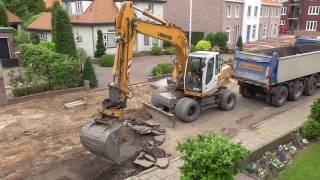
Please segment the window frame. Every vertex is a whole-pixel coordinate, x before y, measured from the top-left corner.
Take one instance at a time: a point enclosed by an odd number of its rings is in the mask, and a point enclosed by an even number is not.
[[[306,31],[317,31],[317,29],[318,21],[306,21]]]
[[[231,18],[232,16],[232,5],[227,5],[227,18]]]

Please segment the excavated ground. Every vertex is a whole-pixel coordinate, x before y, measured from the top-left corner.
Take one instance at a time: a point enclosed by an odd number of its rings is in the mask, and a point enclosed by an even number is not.
[[[106,94],[106,90],[96,92],[83,92],[65,95],[48,99],[36,100],[5,107],[1,107],[0,114],[0,179],[103,179],[121,179],[142,170],[132,164],[131,159],[120,166],[114,165],[102,159],[98,158],[84,150],[80,143],[79,136],[79,132],[82,125],[91,120],[97,115],[97,110]],[[151,89],[149,85],[140,86],[134,87],[135,97],[128,102],[129,109],[124,113],[128,117],[142,117],[146,115],[140,111],[142,107],[142,101],[150,99]],[[125,128],[124,138],[131,142],[130,144],[140,148],[142,143],[148,139],[148,137],[143,137]],[[86,108],[82,108],[67,110],[63,108],[65,103],[81,99],[85,97],[88,104]]]

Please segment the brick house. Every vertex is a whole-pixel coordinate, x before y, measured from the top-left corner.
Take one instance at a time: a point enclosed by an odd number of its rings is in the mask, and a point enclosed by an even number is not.
[[[276,37],[279,35],[280,17],[281,6],[282,6],[280,2],[279,1],[271,0],[262,0],[260,16],[259,33],[259,39],[271,38]]]
[[[315,34],[320,35],[320,24],[319,26],[320,20],[320,1],[318,0],[282,0],[282,4],[283,6],[281,10],[281,29],[282,29],[281,33],[292,32],[290,33],[296,32],[304,34]]]
[[[119,0],[62,0],[61,2],[68,14],[71,22],[76,43],[77,48],[83,49],[87,55],[93,57],[96,49],[97,35],[98,30],[102,30],[104,43],[106,47],[106,52],[111,53],[115,53],[116,42],[115,31],[115,19],[117,16],[120,8],[123,1]],[[52,41],[51,32],[52,29],[51,24],[51,12],[44,12],[39,18],[27,27],[28,31],[37,33],[41,41],[50,42]],[[167,1],[161,0],[138,0],[133,3],[141,9],[148,9],[163,18],[163,4]],[[140,34],[138,34],[135,49],[136,52],[146,51],[150,51],[153,45],[157,45],[162,46],[162,42],[152,38],[147,38]],[[137,16],[141,16],[138,13]]]
[[[216,32],[220,31],[227,32],[229,36],[229,44],[235,44],[238,36],[241,35],[242,29],[243,6],[244,0],[203,0],[199,1],[193,1],[192,24],[192,33],[203,33],[202,38],[209,32]],[[174,24],[182,28],[185,32],[189,32],[189,12],[190,6],[189,1],[181,0],[167,0],[164,10],[164,17]]]

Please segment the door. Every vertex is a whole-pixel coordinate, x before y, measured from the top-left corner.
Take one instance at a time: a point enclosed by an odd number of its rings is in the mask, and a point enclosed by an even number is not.
[[[236,45],[238,38],[240,34],[240,26],[237,25],[235,28],[235,34],[234,38],[235,36],[234,41]]]
[[[0,59],[10,59],[10,54],[8,44],[7,38],[0,38]]]
[[[213,58],[209,58],[209,60],[207,60],[207,64],[205,73],[203,73],[203,84],[204,88],[203,93],[207,93],[214,89],[214,88],[216,85],[218,80],[217,77],[218,72],[219,74],[217,67],[217,61],[215,57],[211,57]]]
[[[250,42],[251,32],[251,25],[248,25],[247,28],[247,33],[246,42]]]

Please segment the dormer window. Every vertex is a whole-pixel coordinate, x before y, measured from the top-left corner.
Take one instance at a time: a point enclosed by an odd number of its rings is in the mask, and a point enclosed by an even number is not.
[[[82,1],[76,1],[75,4],[75,14],[80,15],[84,12],[83,11]]]

